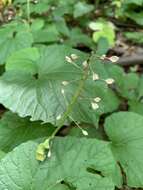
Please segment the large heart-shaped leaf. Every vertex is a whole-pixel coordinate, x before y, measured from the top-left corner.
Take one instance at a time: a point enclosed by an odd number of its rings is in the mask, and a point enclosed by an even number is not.
[[[7,63],[6,68],[6,72],[0,79],[0,102],[14,112],[16,112],[22,117],[31,116],[31,120],[42,120],[46,122],[50,122],[56,124],[58,119],[65,111],[77,89],[79,85],[79,81],[83,76],[83,72],[82,63],[87,57],[85,54],[78,51],[65,46],[54,45],[41,49],[39,54],[37,49],[33,48],[29,48],[16,53],[11,56]],[[83,90],[77,102],[71,115],[75,119],[86,122],[97,124],[98,119],[100,114],[112,111],[117,108],[118,104],[118,100],[112,92],[107,86],[104,82],[96,82],[91,80],[89,75],[89,81],[86,82]],[[97,96],[101,97],[100,109],[97,111],[93,109],[92,110],[91,101]],[[77,62],[73,64],[66,62],[65,56],[69,56],[72,54],[77,54],[78,56]]]
[[[13,55],[8,62],[6,66],[7,71],[1,79],[0,86],[1,89],[0,93],[0,100],[5,106],[10,108],[14,112],[18,112],[20,116],[24,117],[30,115],[32,118],[32,120],[41,120],[51,122],[55,122],[56,118],[57,117],[64,112],[67,106],[66,105],[64,97],[61,91],[64,86],[62,83],[64,81],[75,80],[79,80],[82,75],[82,71],[71,64],[65,61],[65,56],[75,52],[75,51],[70,48],[62,46],[62,47],[54,45],[41,50],[41,56],[36,48],[23,50]],[[76,53],[81,55],[77,50]]]
[[[142,160],[143,154],[143,118],[142,116],[135,113],[129,112],[119,112],[121,113],[116,113],[107,118],[105,125],[105,129],[107,133],[107,134],[112,142],[112,149],[118,162],[119,161],[127,177],[127,184],[132,187],[143,187],[143,158]]]
[[[0,121],[0,149],[6,152],[10,151],[11,150],[23,142],[25,142],[29,140],[33,140],[38,138],[47,137],[51,135],[54,129],[50,124],[42,124],[39,122],[30,122],[28,118],[25,118],[23,119],[17,116],[17,115],[10,112],[6,112],[3,117]]]
[[[21,145],[5,156],[0,163],[0,184],[1,190],[7,189],[9,190],[30,189],[39,190],[42,186],[42,190],[53,190],[57,184],[63,183],[80,190],[114,190],[114,184],[111,177],[115,170],[116,166],[115,162],[109,147],[109,144],[105,142],[93,139],[77,138],[68,137],[63,139],[61,138],[56,138],[52,145],[51,153],[51,157],[44,162],[40,163],[36,161],[34,152],[36,151],[37,143],[31,142],[26,143]]]
[[[0,64],[4,64],[6,60],[12,53],[24,48],[29,47],[31,46],[33,42],[33,38],[31,33],[30,33],[28,25],[19,23],[14,23],[3,26],[0,30],[0,37],[1,35],[0,42]]]

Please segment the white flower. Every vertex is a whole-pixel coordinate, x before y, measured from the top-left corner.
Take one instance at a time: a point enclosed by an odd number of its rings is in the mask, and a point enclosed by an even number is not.
[[[114,83],[116,81],[114,80],[115,79],[109,78],[104,81],[108,84],[109,84],[109,85]]]
[[[56,120],[60,120],[61,118],[61,114],[59,114],[56,118]]]
[[[95,73],[93,73],[92,77],[93,81],[98,80],[99,80],[99,75]]]
[[[64,89],[61,89],[61,92],[64,96],[65,92]]]
[[[65,58],[68,63],[72,63],[73,62],[71,58],[72,57],[66,56]]]
[[[94,101],[97,103],[101,101],[101,98],[100,97],[96,97],[95,99],[94,97]]]
[[[8,15],[8,19],[7,17],[8,21],[10,21],[12,20],[12,15]]]
[[[95,110],[99,108],[99,105],[97,103],[93,102],[91,102],[92,109]]]
[[[37,4],[38,2],[38,0],[34,0],[34,4]]]
[[[64,41],[64,39],[60,38],[60,42],[63,43]]]
[[[118,56],[114,56],[108,57],[105,55],[103,55],[99,58],[102,60],[106,60],[110,61],[114,63],[118,61],[119,59],[119,57]]]
[[[65,86],[69,84],[69,82],[67,81],[62,81],[62,84]]]
[[[88,132],[87,131],[82,129],[82,131],[83,135],[88,136]]]
[[[105,54],[101,56],[100,59],[103,60],[107,57],[106,56]]]
[[[78,59],[78,56],[75,54],[71,54],[71,58],[74,60]]]
[[[57,8],[53,6],[52,5],[51,10],[55,10]]]
[[[117,56],[113,56],[109,58],[110,61],[114,63],[118,61],[119,59],[119,57]]]
[[[87,68],[88,64],[87,61],[84,61],[82,64],[84,68]]]
[[[49,150],[47,155],[49,159],[51,156],[51,151]]]

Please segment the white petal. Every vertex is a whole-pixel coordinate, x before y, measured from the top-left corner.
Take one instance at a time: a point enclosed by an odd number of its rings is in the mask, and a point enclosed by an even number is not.
[[[110,78],[108,79],[106,79],[105,82],[110,85],[111,84],[112,84],[116,81],[114,79]]]
[[[104,60],[106,57],[106,55],[103,55],[99,58],[102,60]]]
[[[88,136],[88,132],[87,131],[82,129],[82,131],[83,135]]]
[[[94,97],[94,101],[98,103],[99,101],[100,103],[101,99],[100,97],[96,97],[95,99]]]
[[[61,114],[59,114],[56,118],[56,120],[60,120],[61,118]]]
[[[49,150],[47,155],[49,159],[51,156],[51,151]]]
[[[65,86],[69,84],[69,82],[67,81],[62,81],[62,84]]]
[[[82,64],[84,68],[87,68],[88,64],[87,61],[84,61]]]
[[[98,74],[94,73],[93,74],[92,78],[95,82],[95,80],[99,80],[99,78]]]
[[[66,56],[65,58],[68,63],[72,63],[72,59],[70,57]]]
[[[110,56],[110,61],[113,62],[113,63],[118,61],[119,59],[119,57],[117,56],[112,56],[111,58]]]
[[[78,59],[78,56],[75,54],[71,54],[71,58],[74,60]]]
[[[92,109],[95,110],[99,108],[99,105],[97,103],[93,102],[91,102]]]
[[[61,89],[61,93],[64,94],[65,94],[65,93],[64,89]]]

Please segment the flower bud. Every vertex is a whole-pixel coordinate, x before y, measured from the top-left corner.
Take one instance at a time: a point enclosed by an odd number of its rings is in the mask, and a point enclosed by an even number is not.
[[[88,136],[88,132],[87,131],[82,129],[82,131],[83,135]]]
[[[74,60],[78,59],[78,56],[75,54],[71,54],[71,58]]]
[[[66,56],[65,58],[68,63],[72,63],[73,62],[71,58],[72,57]]]
[[[119,57],[115,56],[113,56],[109,58],[111,62],[115,63],[116,62],[119,60]]]
[[[98,74],[94,73],[93,73],[92,77],[93,81],[99,80],[99,78]]]
[[[69,84],[69,82],[67,81],[62,81],[62,84],[65,86]]]
[[[93,102],[91,102],[91,105],[93,110],[97,110],[99,107],[99,105],[97,103]]]
[[[114,80],[115,79],[109,78],[104,81],[108,84],[109,84],[109,85],[114,83],[116,81]]]
[[[94,101],[97,103],[101,101],[101,98],[100,97],[96,97],[95,99],[94,97]]]

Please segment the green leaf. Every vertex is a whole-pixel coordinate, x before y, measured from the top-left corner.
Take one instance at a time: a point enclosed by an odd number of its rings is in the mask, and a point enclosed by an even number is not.
[[[57,29],[56,30],[56,26],[52,25],[48,25],[48,29],[44,29],[33,31],[33,36],[35,44],[36,43],[44,43],[48,42],[49,43],[56,42],[60,41],[59,33]]]
[[[97,49],[96,54],[99,56],[106,55],[106,54],[110,47],[109,46],[108,40],[105,38],[100,38],[97,45]]]
[[[33,21],[31,25],[31,30],[33,31],[37,31],[43,28],[45,24],[44,20],[42,19],[37,19],[33,20]]]
[[[85,83],[85,87],[83,91],[81,96],[77,102],[76,103],[75,107],[73,108],[72,117],[76,120],[80,122],[89,123],[94,124],[98,129],[98,123],[99,119],[102,114],[111,112],[117,108],[119,104],[119,100],[118,99],[109,87],[102,81],[92,82],[94,81],[88,81]],[[101,99],[102,100],[98,103],[99,107],[97,110],[94,110],[91,105],[92,100],[96,97],[100,97]],[[74,89],[70,91],[72,92]],[[84,97],[86,98],[82,98],[82,97]],[[111,100],[112,98],[112,102]]]
[[[50,5],[49,7],[48,2],[38,2],[36,5],[32,3],[30,7],[30,12],[32,13],[41,14],[46,12],[50,9]],[[27,7],[26,6],[25,4],[25,11]]]
[[[141,76],[139,82],[137,91],[138,93],[138,98],[141,99],[142,99],[143,95],[143,76]]]
[[[79,2],[75,4],[74,9],[74,13],[73,13],[75,18],[80,17],[90,12],[94,9],[94,6],[83,2]]]
[[[129,74],[124,74],[119,80],[119,77],[117,82],[118,88],[118,90],[123,97],[130,99],[137,99],[138,95],[138,88],[140,80],[139,81],[139,76],[135,73],[127,73]]]
[[[0,163],[0,184],[1,190],[8,189],[14,190],[25,189],[30,189],[39,190],[42,186],[42,190],[53,190],[57,184],[59,184],[64,181],[66,185],[67,184],[73,188],[81,190],[100,190],[98,189],[107,190],[114,190],[114,184],[111,177],[115,170],[116,164],[113,157],[109,147],[109,144],[105,142],[93,139],[77,138],[67,137],[69,138],[56,138],[53,143],[51,151],[51,157],[44,162],[40,163],[36,160],[34,152],[36,151],[37,143],[31,142],[26,143],[21,145],[5,156]]]
[[[142,5],[143,4],[143,0],[125,0],[125,2],[123,3],[127,4],[131,4]]]
[[[142,101],[138,101],[132,100],[133,101],[129,101],[128,105],[129,103],[129,111],[138,113],[139,114],[143,115],[143,102]]]
[[[5,97],[0,93],[0,100],[5,106],[10,108],[13,112],[17,112],[21,116],[23,117],[31,115],[32,120],[41,120],[55,123],[56,117],[57,117],[64,112],[67,106],[66,105],[65,99],[61,91],[64,86],[61,81],[67,81],[80,79],[82,75],[81,70],[69,63],[65,59],[65,55],[69,56],[73,53],[75,53],[82,57],[80,60],[85,60],[85,55],[79,52],[68,47],[55,45],[54,46],[50,46],[41,50],[40,55],[35,48],[23,50],[13,55],[8,61],[6,68],[7,72],[3,76],[0,81],[0,86],[1,92],[5,92],[7,94]]]
[[[23,119],[17,116],[17,115],[10,112],[6,112],[0,121],[0,148],[5,152],[7,152],[11,150],[23,142],[25,142],[29,140],[33,140],[38,138],[47,137],[51,135],[54,129],[50,124],[42,124],[39,122],[30,122],[28,118]]]
[[[118,92],[120,95],[121,96],[129,100],[130,101],[138,102],[139,103],[142,98],[143,94],[143,89],[142,91],[143,83],[143,78],[138,76],[138,74],[134,73],[130,72],[132,73],[125,73],[121,71],[119,76],[116,70],[115,70],[114,74],[111,70],[111,77],[112,75],[114,79],[115,77],[116,84],[116,88]]]
[[[92,48],[94,48],[94,44],[95,45],[90,37],[84,33],[82,31],[80,28],[74,27],[76,28],[72,28],[71,30],[68,38],[64,43],[74,47],[80,46],[82,44],[85,46]]]
[[[60,184],[58,184],[53,187],[49,189],[51,190],[71,190],[73,189],[69,189],[66,185]]]
[[[43,2],[39,1],[37,3],[31,2],[30,3],[30,10],[29,10],[31,15],[33,14],[40,15],[45,13],[49,11],[50,9],[50,1],[48,0],[44,1],[44,0],[41,1]],[[19,1],[14,1],[14,4],[21,5],[19,4],[23,4],[20,6],[21,10],[21,15],[22,13],[21,18],[22,16],[27,17],[27,0],[19,0],[21,1],[17,0]]]
[[[143,118],[142,116],[135,113],[129,112],[120,112],[112,115],[106,119],[105,125],[105,129],[107,134],[112,142],[112,150],[117,160],[121,165],[126,175],[127,179],[127,184],[132,187],[143,187],[143,158],[142,160],[143,154]]]
[[[37,73],[38,71],[37,65],[35,63],[40,57],[39,50],[38,52],[37,48],[28,48],[24,49],[20,51],[18,51],[11,56],[10,59],[7,60],[7,62],[6,67],[5,65],[7,71],[15,72],[16,71],[25,73],[27,72],[32,75],[33,73],[33,75]]]
[[[91,65],[93,72],[98,74],[100,78],[105,80],[109,78],[113,78],[115,81],[115,85],[118,85],[119,86],[121,82],[120,82],[125,74],[122,68],[108,61],[109,62],[104,62],[99,59],[99,57],[106,53],[107,51],[108,46],[107,41],[103,40],[105,39],[103,38],[101,39],[100,39],[97,51],[97,55],[93,56],[91,61],[92,63]],[[105,42],[106,47],[104,48],[101,47],[104,42]]]
[[[31,33],[30,33],[28,25],[19,23],[13,23],[5,25],[0,29],[0,37],[1,35],[0,42],[0,64],[4,64],[5,63],[7,58],[14,52],[16,52],[16,51],[24,48],[29,47],[31,46],[33,42],[33,38]]]
[[[125,32],[124,34],[127,39],[133,41],[135,43],[143,44],[143,33],[141,32]]]
[[[2,157],[3,159],[6,154],[5,152],[0,150],[0,159],[1,161]]]
[[[113,78],[115,81],[114,88],[115,88],[117,93],[122,97],[126,98],[130,100],[137,100],[142,97],[143,93],[142,91],[143,81],[136,73],[125,73],[123,69],[121,67],[109,62],[103,62],[98,60],[95,55],[92,61],[94,62],[92,65],[93,71],[97,73],[102,79]],[[101,49],[101,53],[98,49],[97,53],[100,57],[103,49]]]
[[[103,79],[112,78],[115,80],[115,84],[119,86],[121,82],[120,82],[122,78],[125,74],[122,68],[114,64],[113,63],[100,61],[98,57],[97,59],[96,56],[95,56],[92,61],[94,62],[93,66],[92,67],[94,72],[96,72],[99,76],[99,77]]]
[[[9,59],[6,66],[6,72],[0,79],[0,101],[4,106],[17,113],[22,117],[31,116],[31,120],[41,120],[55,124],[58,122],[58,118],[64,113],[66,109],[78,87],[79,83],[83,75],[82,62],[87,59],[87,55],[78,51],[65,46],[54,45],[41,49],[39,53],[38,50],[34,48],[22,50],[12,55]],[[90,80],[86,82],[81,96],[76,103],[73,111],[71,114],[75,120],[87,122],[97,124],[100,115],[104,113],[112,111],[117,108],[118,104],[118,100],[112,92],[107,86],[104,82],[96,82],[90,79]],[[98,96],[102,98],[100,105],[100,109],[96,111],[92,109],[91,104],[91,99],[96,98],[94,97]],[[76,66],[70,63],[65,60],[65,56],[69,56],[74,53],[78,55],[79,58],[75,62]],[[62,84],[65,80],[68,85]]]
[[[137,24],[142,25],[143,25],[143,12],[138,12],[140,13],[133,11],[128,11],[126,14],[126,16],[136,22]]]
[[[90,29],[91,29],[96,32],[93,33],[93,41],[97,43],[100,38],[106,38],[108,41],[110,46],[113,46],[114,45],[115,35],[114,26],[111,22],[107,22],[107,21],[101,18],[102,19],[99,19],[95,22],[91,22],[89,25]]]
[[[60,18],[55,21],[55,25],[59,33],[60,33],[64,36],[69,36],[70,35],[70,31],[64,18]]]

